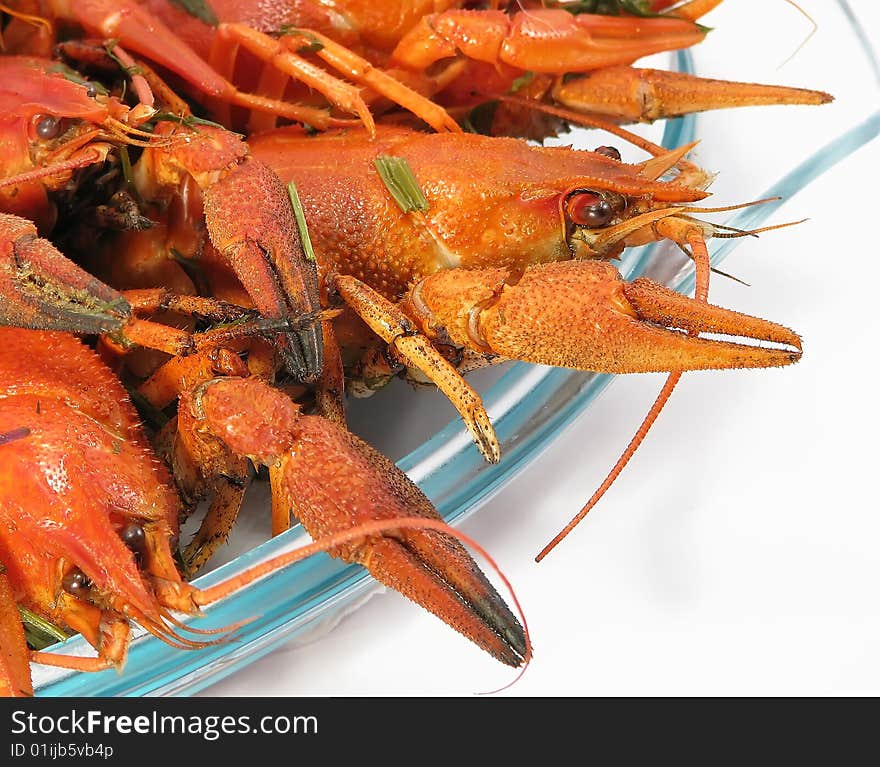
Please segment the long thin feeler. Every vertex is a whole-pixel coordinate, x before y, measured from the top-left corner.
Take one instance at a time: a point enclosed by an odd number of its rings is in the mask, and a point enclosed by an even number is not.
[[[595,506],[626,466],[639,447],[659,415],[681,378],[683,371],[671,371],[661,391],[621,456],[585,506],[570,521],[536,556],[535,561],[539,562],[556,547]],[[690,236],[687,243],[691,245],[697,273],[696,278],[695,299],[704,303],[707,301],[710,269],[710,261],[705,242],[701,237]]]

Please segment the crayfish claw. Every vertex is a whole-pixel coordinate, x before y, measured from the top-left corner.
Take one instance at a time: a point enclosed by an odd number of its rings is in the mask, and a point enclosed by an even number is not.
[[[249,158],[207,190],[205,196],[206,223],[213,243],[225,256],[262,315],[269,318],[291,319],[320,311],[316,265],[305,256],[287,192],[274,172],[261,162]],[[301,382],[315,382],[323,369],[323,344],[321,323],[317,321],[278,335],[278,347],[291,373]]]
[[[828,93],[800,88],[727,81],[699,77],[687,73],[619,66],[601,69],[581,76],[560,80],[553,92],[555,100],[563,106],[581,112],[604,115],[617,122],[652,122],[656,120],[716,109],[768,105],[821,105],[834,100]]]
[[[0,213],[0,297],[0,325],[84,333],[101,333],[118,331],[131,315],[131,308],[122,295],[98,280],[68,260],[47,240],[40,238],[33,223],[17,216]]]
[[[585,260],[550,263],[529,268],[515,284],[506,284],[498,296],[477,306],[459,296],[490,295],[490,287],[506,280],[505,270],[447,270],[424,279],[420,287],[420,303],[431,313],[429,322],[420,316],[421,325],[441,325],[457,344],[528,362],[606,373],[626,373],[783,366],[799,360],[801,353],[800,337],[778,324],[690,299],[645,278],[627,284],[613,266],[601,261]],[[717,333],[780,344],[788,348],[770,348],[699,338],[687,334],[704,332]]]
[[[637,312],[641,320],[668,327],[673,327],[693,333],[715,333],[745,337],[794,347],[794,351],[786,352],[793,358],[788,361],[794,361],[801,356],[802,344],[800,336],[784,326],[752,316],[693,300],[647,278],[639,278],[630,283],[624,283],[624,293]]]
[[[382,523],[382,532],[358,535],[352,540],[328,548],[331,556],[366,567],[375,578],[430,611],[499,660],[511,666],[521,666],[528,654],[525,630],[461,544],[450,535],[435,530],[409,529],[407,519],[439,525],[443,519],[416,485],[392,462],[341,426],[319,416],[302,415],[297,405],[282,393],[257,379],[229,378],[210,381],[182,399],[180,408],[196,420],[195,426],[204,435],[211,434],[235,452],[270,468],[273,479],[273,496],[277,494],[317,542],[366,524]]]
[[[378,581],[402,594],[438,617],[506,665],[519,668],[527,655],[527,645],[523,628],[457,541],[434,531],[411,531],[401,530],[402,542],[388,535],[368,542],[361,562]],[[427,559],[420,555],[426,543],[432,548]],[[413,545],[412,537],[422,537],[420,544]],[[443,557],[443,570],[435,569]]]

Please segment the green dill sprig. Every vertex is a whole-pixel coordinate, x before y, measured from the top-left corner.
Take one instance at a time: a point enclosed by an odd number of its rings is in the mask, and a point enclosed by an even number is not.
[[[224,128],[221,124],[207,119],[198,117],[194,115],[181,115],[170,112],[160,111],[152,116],[149,123],[163,121],[174,122],[186,127],[193,128],[200,126],[204,126],[218,128]]]
[[[636,16],[647,17],[660,16],[650,10],[650,0],[580,0],[579,2],[565,3],[560,3],[559,7],[575,15],[582,14],[613,15],[619,15],[623,12]]]
[[[58,62],[49,69],[50,72],[60,74],[69,81],[83,86],[87,88],[93,88],[95,93],[107,96],[109,92],[107,88],[99,82],[88,80],[74,70],[62,63]]]
[[[618,16],[624,13],[634,16],[648,18],[665,18],[674,17],[674,13],[668,10],[664,13],[657,13],[650,10],[651,0],[580,0],[576,2],[569,2],[561,3],[557,6],[575,15],[588,14]],[[695,26],[702,32],[706,34],[711,31],[711,28],[695,22]]]
[[[528,86],[535,78],[535,73],[531,71],[527,71],[515,79],[511,85],[510,89],[510,93],[516,93],[523,88]]]
[[[118,39],[111,39],[104,42],[104,47],[108,55],[120,68],[124,72],[130,77],[137,75],[143,75],[144,71],[139,65],[128,66],[122,61],[114,51],[119,43]]]
[[[429,204],[409,164],[405,158],[384,155],[376,158],[374,164],[381,179],[403,212],[407,213],[418,211],[423,213],[428,211]]]
[[[295,185],[293,181],[288,183],[288,194],[293,208],[302,246],[306,259],[311,262],[316,263],[316,258],[306,222],[304,210]]]
[[[50,646],[68,639],[70,635],[40,616],[21,606],[17,606],[24,629],[27,641],[30,647],[35,650],[42,650]]]
[[[300,37],[304,39],[304,43],[297,49],[297,53],[316,53],[320,51],[324,48],[324,44],[313,34],[307,31],[300,29],[293,25],[282,25],[278,31],[278,36]]]
[[[216,14],[206,0],[171,0],[172,4],[177,6],[193,17],[198,19],[211,26],[218,26],[219,20]]]
[[[127,145],[120,145],[118,151],[119,151],[120,163],[122,174],[127,187],[137,203],[141,205],[143,202],[139,194],[135,184],[131,160]]]
[[[153,430],[158,432],[169,422],[170,418],[161,410],[155,406],[139,390],[126,382],[125,387],[131,401],[142,421]]]

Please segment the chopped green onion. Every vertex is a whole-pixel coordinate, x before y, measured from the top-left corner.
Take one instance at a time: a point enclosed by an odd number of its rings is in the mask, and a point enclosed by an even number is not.
[[[293,181],[288,184],[288,192],[295,216],[296,221],[299,231],[301,243],[306,259],[314,263],[316,259],[309,233],[302,204]]]
[[[33,649],[41,650],[58,642],[68,639],[69,635],[40,616],[18,605],[18,610],[23,624],[28,642]]]
[[[510,93],[516,93],[523,88],[529,85],[533,80],[535,76],[535,73],[527,70],[524,74],[516,78],[513,82],[510,89]]]
[[[429,204],[407,160],[403,158],[388,156],[379,156],[374,160],[374,164],[383,182],[403,212],[408,213],[415,211],[426,212],[429,208]]]
[[[171,0],[172,4],[176,5],[193,17],[198,19],[211,26],[217,26],[219,22],[217,15],[205,0]]]
[[[204,126],[219,128],[224,128],[219,123],[192,115],[180,115],[169,112],[158,112],[151,117],[151,122],[166,121],[176,122],[187,127]]]
[[[279,35],[284,36],[296,36],[304,38],[305,42],[296,50],[300,53],[315,53],[320,51],[324,48],[324,44],[313,34],[298,28],[292,25],[282,25],[279,31]]]

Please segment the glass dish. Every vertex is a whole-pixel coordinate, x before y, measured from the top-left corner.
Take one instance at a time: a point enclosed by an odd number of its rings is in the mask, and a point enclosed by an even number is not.
[[[320,555],[259,581],[239,593],[209,608],[196,624],[201,629],[224,626],[258,616],[237,632],[236,640],[189,653],[176,650],[147,635],[133,640],[124,674],[109,671],[96,674],[73,673],[39,667],[35,674],[38,696],[189,695],[256,659],[283,642],[328,630],[348,611],[357,606],[376,586],[363,570]],[[449,522],[457,522],[476,511],[502,485],[523,469],[596,398],[612,377],[518,364],[482,376],[480,386],[502,444],[503,460],[494,467],[483,462],[459,421],[453,420],[439,428],[427,424],[427,432],[412,432],[384,443],[372,439],[370,423],[398,394],[423,403],[430,392],[394,392],[377,403],[360,404],[353,412],[353,427],[393,457],[401,456],[397,464],[417,482]],[[745,184],[755,198],[777,196],[786,199],[880,132],[880,113],[855,115],[849,109],[847,123],[833,123],[833,114],[814,126],[817,150],[787,173],[777,172],[771,163],[761,167]],[[693,288],[689,265],[676,248],[654,247],[628,254],[620,266],[627,278],[643,273],[685,292]],[[226,579],[255,563],[290,548],[303,539],[300,530],[293,531],[244,552],[196,580],[205,587]],[[839,0],[832,23],[846,25],[853,47],[847,53],[858,68],[856,81],[876,86],[877,64],[849,3]],[[694,140],[716,116],[673,120],[662,126],[662,143],[670,148]],[[741,228],[757,227],[777,210],[782,201],[741,210],[724,223]],[[677,68],[713,76],[690,51],[673,56]],[[741,240],[713,241],[712,256],[715,264],[725,257]],[[713,162],[711,150],[702,148],[696,160],[709,167],[723,168],[727,179],[726,155]],[[89,648],[77,637],[55,648],[60,652],[90,654]],[[437,406],[435,417],[451,420],[450,410]],[[815,86],[840,93],[836,81]],[[779,158],[785,170],[795,164],[794,158]],[[855,90],[853,69],[849,69],[847,87]],[[252,505],[265,507],[258,488]],[[779,137],[772,135],[766,143],[775,145]],[[591,136],[586,147],[598,143]]]

